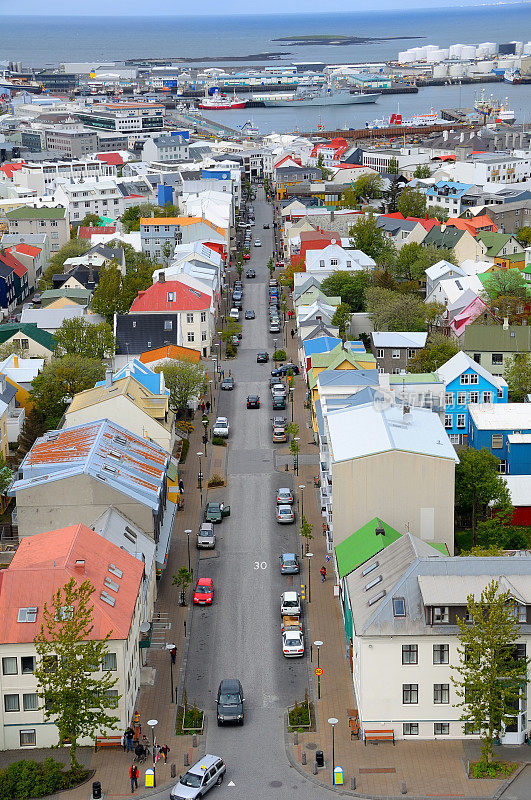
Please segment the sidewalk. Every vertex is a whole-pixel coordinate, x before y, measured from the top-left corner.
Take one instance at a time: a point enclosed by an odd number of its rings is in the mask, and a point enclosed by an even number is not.
[[[314,477],[318,471],[317,465],[304,463],[310,459],[300,458],[297,485],[304,485],[304,515],[313,526],[314,539],[310,541],[311,563],[311,576],[308,575],[308,558],[301,582],[311,586],[311,602],[308,602],[308,588],[305,608],[306,644],[313,658],[310,664],[311,697],[316,711],[316,732],[298,734],[298,744],[294,745],[294,734],[286,736],[288,756],[296,768],[307,777],[328,787],[332,785],[332,729],[327,720],[335,716],[335,765],[342,766],[344,773],[344,791],[351,788],[351,777],[356,779],[356,793],[374,798],[379,797],[400,796],[404,780],[409,796],[490,797],[503,785],[503,781],[469,780],[465,773],[467,760],[479,754],[479,743],[458,741],[397,741],[395,746],[389,743],[363,745],[362,741],[351,739],[348,721],[348,710],[357,708],[339,601],[333,596],[334,580],[332,561],[326,562],[326,540],[323,536],[319,492],[314,486]],[[294,417],[299,427],[301,455],[315,457],[318,453],[309,424],[309,410],[304,408],[305,390],[304,380],[301,376],[295,378]],[[317,648],[311,644],[316,641],[323,641],[319,654],[319,666],[324,670],[320,681],[321,699],[317,699],[317,680],[314,671],[317,666]],[[326,766],[314,777],[312,773],[316,750],[323,750]],[[298,364],[296,341],[288,336],[287,349],[288,359]],[[510,760],[525,760],[528,748],[513,754],[512,748],[504,748],[504,757]],[[319,572],[322,565],[327,566],[327,580],[322,584]],[[302,752],[306,753],[307,765],[302,765]],[[300,515],[301,490],[297,489]]]

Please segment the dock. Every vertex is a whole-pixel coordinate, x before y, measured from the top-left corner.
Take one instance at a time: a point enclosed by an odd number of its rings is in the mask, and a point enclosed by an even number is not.
[[[438,133],[447,130],[455,130],[456,126],[461,127],[455,124],[437,124],[421,126],[392,126],[384,128],[340,129],[328,131],[318,131],[319,137],[331,139],[339,137],[349,140],[367,140],[397,138],[398,139],[417,135],[424,136],[431,133]],[[299,135],[306,137],[316,137],[316,131],[310,132],[301,132]],[[466,125],[467,130],[479,129],[480,125]]]

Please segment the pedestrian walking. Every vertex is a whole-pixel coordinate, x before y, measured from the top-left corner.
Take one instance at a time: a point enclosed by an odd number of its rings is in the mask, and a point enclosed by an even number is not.
[[[164,760],[164,763],[167,763],[167,755],[170,750],[169,746],[165,744],[166,745],[161,746],[160,748],[160,752]]]
[[[322,566],[320,570],[321,578],[322,582],[325,582],[326,578],[326,573],[327,571],[325,566]]]
[[[179,482],[179,488],[180,494],[184,494],[184,483],[182,479],[180,479]]]
[[[126,752],[133,751],[133,747],[134,733],[133,729],[129,726],[125,731],[126,748]]]
[[[209,414],[210,412],[211,406],[210,401],[207,401],[206,404],[206,413]]]
[[[293,328],[291,330],[291,338],[293,339],[295,335],[295,332]]]
[[[134,793],[136,787],[138,789],[138,783],[139,771],[137,766],[133,763],[129,770],[129,774],[131,786],[131,792]]]
[[[204,415],[205,412],[205,403],[203,400],[201,403],[201,410]]]
[[[225,379],[224,378],[224,370],[222,369],[219,371],[220,373],[221,380]]]

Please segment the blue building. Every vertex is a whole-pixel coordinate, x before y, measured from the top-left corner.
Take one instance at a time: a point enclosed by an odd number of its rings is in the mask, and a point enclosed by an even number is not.
[[[504,379],[490,373],[465,353],[461,351],[436,370],[436,374],[445,386],[445,413],[444,422],[446,431],[453,444],[463,444],[467,443],[469,423],[469,404],[481,405],[507,404],[508,398],[508,386]]]
[[[153,395],[169,395],[169,391],[166,387],[163,372],[157,373],[147,365],[134,358],[113,374],[107,376],[105,380],[97,382],[94,386],[101,386],[106,385],[109,381],[114,382],[127,377],[133,377],[146,389]]]
[[[470,406],[469,413],[468,442],[471,447],[478,450],[485,448],[491,451],[500,461],[499,472],[508,475],[531,475],[531,409],[528,403],[508,403],[503,405],[481,406]]]

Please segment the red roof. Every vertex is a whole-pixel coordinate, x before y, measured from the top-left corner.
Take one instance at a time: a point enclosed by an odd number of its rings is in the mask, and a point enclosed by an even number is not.
[[[178,281],[158,281],[146,290],[139,292],[130,309],[130,313],[142,313],[168,311],[178,312],[183,311],[205,310],[210,308],[211,301],[209,296]],[[170,299],[173,295],[174,299]]]
[[[310,155],[312,157],[317,157],[320,151],[325,150],[333,150],[335,159],[338,159],[345,153],[349,146],[346,140],[341,137],[337,137],[327,142],[321,143],[317,143],[314,147]]]
[[[10,268],[12,268],[16,275],[21,278],[28,272],[27,268],[11,254],[11,247],[0,252],[0,261]]]
[[[78,238],[91,238],[92,235],[99,234],[107,234],[111,235],[116,233],[116,226],[81,226],[78,230]]]
[[[293,156],[289,155],[286,155],[279,161],[274,165],[274,169],[276,169],[286,162],[286,161],[290,160],[297,164],[298,166],[302,166],[302,163],[300,157]]]
[[[15,162],[13,163],[5,163],[0,166],[0,171],[4,172],[8,178],[12,178],[14,172],[20,170],[23,166],[25,162]]]
[[[15,250],[17,253],[33,257],[37,256],[38,254],[42,252],[42,249],[31,245],[26,244],[21,242],[11,247],[11,250]]]
[[[117,152],[107,152],[105,153],[100,153],[96,154],[96,158],[101,161],[109,165],[114,166],[120,166],[124,164],[122,156]]]
[[[434,218],[417,218],[408,216],[406,221],[413,221],[417,222],[423,226],[429,232],[434,226],[438,226],[441,224],[440,221]]]
[[[8,568],[0,571],[0,642],[5,643],[31,643],[41,627],[45,602],[50,604],[54,593],[72,578],[78,583],[88,580],[95,588],[92,598],[94,627],[89,635],[90,640],[101,640],[111,631],[111,639],[127,639],[129,634],[144,570],[144,563],[81,523],[64,528],[23,538]],[[37,608],[35,622],[18,622],[19,610]],[[103,600],[106,596],[114,600],[114,606]]]
[[[459,229],[468,231],[474,237],[481,231],[486,231],[497,232],[498,228],[492,221],[488,215],[484,214],[475,217],[467,218],[449,218],[446,224]]]

